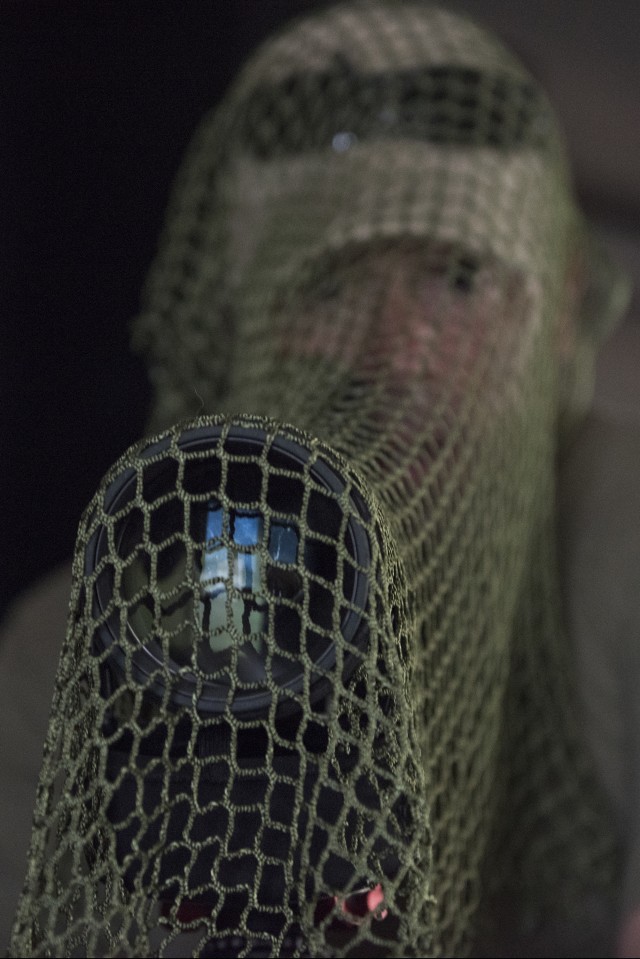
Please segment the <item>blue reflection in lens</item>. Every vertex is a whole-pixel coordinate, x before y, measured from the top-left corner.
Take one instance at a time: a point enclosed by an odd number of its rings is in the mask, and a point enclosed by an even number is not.
[[[269,552],[272,558],[277,561],[284,564],[295,564],[297,557],[297,551],[299,538],[296,528],[292,526],[278,525],[272,523],[270,528],[269,545]]]
[[[238,545],[245,546],[253,546],[258,545],[262,537],[263,523],[263,519],[261,515],[257,514],[244,514],[238,511],[232,514],[232,518],[234,529],[233,539]]]
[[[211,550],[211,540],[220,540],[222,536],[222,526],[223,514],[220,507],[211,508],[207,511],[206,528],[207,551]]]
[[[229,510],[229,530],[231,543],[228,547],[223,544],[224,512],[219,504],[210,502],[206,516],[206,541],[202,556],[200,609],[203,637],[213,653],[228,649],[233,642],[233,632],[247,637],[256,652],[263,653],[263,638],[268,628],[268,613],[267,590],[273,595],[294,595],[300,591],[301,583],[297,572],[288,573],[274,570],[267,584],[263,568],[263,560],[259,548],[264,536],[264,517],[260,513],[238,510]],[[296,565],[300,535],[295,526],[271,521],[268,551],[273,560],[284,565]],[[291,575],[296,576],[293,584],[287,582]],[[231,544],[241,548],[236,551]]]

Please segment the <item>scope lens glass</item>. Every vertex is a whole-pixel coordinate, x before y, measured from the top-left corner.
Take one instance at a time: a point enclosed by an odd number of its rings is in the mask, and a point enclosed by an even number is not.
[[[176,539],[158,552],[154,565],[148,553],[129,540],[138,532],[125,524],[119,552],[134,555],[122,574],[122,596],[129,606],[129,625],[142,645],[161,635],[167,638],[171,661],[177,667],[193,665],[194,644],[198,667],[206,674],[220,678],[223,672],[234,666],[239,679],[245,683],[265,681],[270,609],[273,616],[281,597],[298,606],[303,599],[303,579],[297,567],[300,539],[297,527],[292,523],[270,520],[267,548],[267,563],[264,556],[265,520],[260,512],[237,509],[225,510],[213,499],[205,506],[193,504],[191,529],[194,539],[186,547],[183,538]],[[287,616],[276,616],[277,644],[281,651],[299,647],[299,636],[281,636]],[[295,665],[281,658],[274,664],[281,680]],[[179,532],[170,525],[164,530],[168,539]]]
[[[304,459],[273,449],[267,477],[266,510],[255,509],[261,497],[262,469],[254,458],[261,447],[241,445],[242,460],[230,461],[224,492],[218,454],[187,456],[179,479],[172,456],[155,460],[144,468],[142,487],[125,474],[112,499],[113,535],[104,528],[97,540],[95,563],[115,549],[116,563],[102,563],[104,574],[97,578],[96,599],[103,612],[116,600],[102,630],[102,644],[114,644],[122,669],[129,672],[125,659],[133,655],[133,668],[141,683],[151,682],[158,692],[170,681],[177,703],[187,703],[198,689],[198,705],[206,709],[263,710],[278,690],[298,693],[313,686],[312,697],[322,695],[320,680],[327,681],[336,661],[336,636],[340,634],[354,649],[361,644],[360,631],[367,601],[367,577],[355,567],[367,564],[368,542],[363,527],[352,515],[346,523],[338,495],[340,478],[321,463],[314,467],[313,486],[303,508],[302,481]],[[122,642],[122,620],[127,624],[128,641]]]

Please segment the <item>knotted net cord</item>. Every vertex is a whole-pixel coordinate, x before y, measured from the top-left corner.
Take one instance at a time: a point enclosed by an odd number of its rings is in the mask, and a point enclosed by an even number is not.
[[[264,45],[196,136],[179,178],[133,342],[146,353],[156,393],[151,436],[129,450],[106,476],[79,525],[67,638],[62,651],[38,795],[26,883],[14,927],[11,955],[464,956],[506,895],[515,917],[581,916],[589,894],[611,891],[615,867],[613,843],[574,716],[569,655],[562,629],[554,546],[555,464],[558,440],[585,407],[594,348],[621,309],[625,289],[593,245],[573,199],[561,139],[545,95],[500,44],[471,22],[419,2],[347,2],[297,22]]]

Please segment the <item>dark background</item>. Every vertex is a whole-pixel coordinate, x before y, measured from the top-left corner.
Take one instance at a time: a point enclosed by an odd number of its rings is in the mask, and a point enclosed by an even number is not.
[[[108,466],[143,432],[150,396],[142,363],[129,352],[129,324],[138,307],[140,289],[154,252],[172,179],[197,120],[218,101],[241,62],[265,35],[296,13],[323,5],[313,0],[183,0],[179,1],[0,0],[0,256],[2,263],[0,352],[2,421],[0,616],[11,597],[44,571],[71,555],[79,516]],[[567,131],[581,200],[623,261],[637,271],[640,228],[640,3],[627,0],[464,0],[447,4],[474,14],[510,42],[546,86]]]
[[[129,324],[138,307],[141,286],[154,253],[171,183],[186,145],[199,119],[220,97],[243,59],[267,33],[294,13],[313,5],[288,0],[216,2],[45,2],[0,0],[0,101],[3,133],[0,160],[0,237],[3,266],[1,363],[2,445],[2,526],[0,566],[0,613],[12,595],[40,573],[71,555],[79,516],[107,467],[143,432],[150,397],[143,364],[129,352]]]

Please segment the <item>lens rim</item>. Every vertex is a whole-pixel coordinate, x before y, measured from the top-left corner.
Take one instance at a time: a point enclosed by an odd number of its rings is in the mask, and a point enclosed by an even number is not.
[[[232,713],[249,718],[268,712],[272,699],[272,689],[240,690],[230,699],[229,686],[214,680],[198,679],[195,673],[164,659],[159,651],[148,648],[153,644],[159,645],[155,638],[144,643],[127,620],[127,634],[135,646],[127,655],[121,644],[118,611],[105,615],[116,589],[99,577],[93,589],[93,616],[102,620],[94,633],[98,654],[112,648],[114,662],[122,677],[126,675],[126,660],[130,659],[134,678],[159,698],[164,698],[168,687],[170,701],[175,706],[196,706],[201,712],[219,714],[230,708]],[[226,448],[237,444],[240,452],[249,455],[260,454],[268,442],[270,451],[275,450],[296,469],[305,468],[312,457],[312,450],[282,433],[271,434],[258,427],[212,424],[187,428],[178,436],[177,447],[184,452],[215,451],[223,441]],[[356,608],[366,612],[370,577],[361,571],[371,567],[371,548],[365,525],[369,519],[369,512],[362,498],[352,486],[349,493],[351,512],[347,525],[348,547],[354,560],[352,589],[342,616],[341,631],[345,643],[361,651],[366,645],[368,632],[365,616],[357,613]],[[139,468],[128,466],[106,487],[103,499],[105,513],[114,515],[135,496]],[[315,702],[325,696],[334,682],[327,674],[335,668],[337,657],[336,642],[332,639],[315,661],[310,686],[311,701]],[[308,470],[319,487],[338,495],[344,492],[346,484],[339,472],[324,459],[315,457]],[[101,523],[89,541],[85,554],[85,574],[90,576],[110,552],[107,527]],[[305,667],[282,684],[283,696],[278,698],[278,710],[296,710],[296,696],[285,695],[285,691],[298,694],[304,689]],[[161,471],[161,455],[171,450],[171,436],[165,436],[145,447],[138,455],[143,460],[157,460]],[[346,681],[362,659],[348,651],[343,660],[342,681]],[[167,667],[171,674],[170,682],[165,679]],[[359,516],[362,522],[354,522],[354,516]]]

